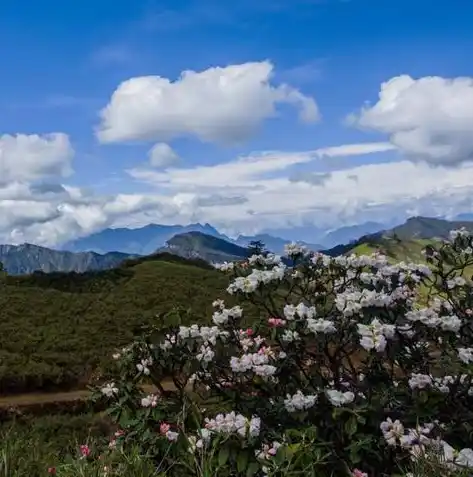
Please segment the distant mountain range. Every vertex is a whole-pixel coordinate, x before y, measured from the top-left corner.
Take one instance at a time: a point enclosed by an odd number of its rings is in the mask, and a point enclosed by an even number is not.
[[[250,236],[241,235],[233,242],[241,246],[246,247],[250,244],[251,241],[260,241],[264,243],[267,249],[274,253],[283,254],[285,246],[293,241],[279,237],[274,236],[267,234],[256,234],[258,235]],[[309,243],[302,241],[296,241],[314,251],[324,248],[324,246],[320,244]]]
[[[369,234],[375,233],[386,228],[386,226],[377,222],[368,222],[351,226],[342,227],[327,232],[320,240],[324,247],[332,247],[339,244],[347,243]]]
[[[173,226],[151,225],[138,229],[108,229],[67,245],[71,250],[55,250],[30,244],[15,245],[0,245],[0,261],[9,275],[28,274],[38,270],[45,272],[62,271],[67,272],[71,271],[80,272],[113,268],[129,258],[166,252],[186,258],[199,258],[211,263],[237,260],[248,257],[249,253],[247,246],[252,240],[261,240],[271,252],[282,253],[284,246],[289,240],[266,234],[251,236],[239,236],[235,241],[220,233],[209,224],[192,224],[188,226]],[[422,245],[421,241],[448,237],[450,230],[463,227],[473,232],[473,221],[448,221],[443,219],[423,217],[412,217],[399,226],[366,234],[355,240],[350,240],[333,247],[323,248],[319,245],[304,244],[313,250],[321,250],[330,255],[338,255],[355,251],[361,253],[370,251],[374,248],[391,247],[395,242],[397,251],[402,249],[403,256],[409,256]],[[372,222],[359,227],[348,227],[333,232],[331,238],[351,236],[364,230],[376,228],[376,223]],[[93,249],[88,252],[83,249]]]
[[[78,272],[83,272],[91,270],[100,270],[114,268],[131,256],[118,252],[112,252],[102,255],[92,252],[73,253],[65,251],[59,251],[31,244],[16,245],[0,245],[0,261],[7,272],[12,275],[29,274],[38,271],[48,272],[59,271],[69,272],[73,271]]]
[[[124,228],[108,229],[68,243],[62,246],[63,250],[74,252],[93,251],[97,253],[105,253],[115,251],[129,254],[148,255],[165,246],[166,242],[176,235],[191,232],[197,232],[218,238],[245,248],[252,240],[262,240],[268,248],[275,253],[283,254],[284,246],[292,241],[267,234],[251,236],[240,235],[235,241],[208,224],[201,224],[197,223],[185,226],[179,225],[168,225],[152,224],[139,228],[132,229]],[[312,249],[317,250],[323,248],[323,245],[300,242]]]
[[[200,232],[211,236],[215,236],[229,241],[230,239],[224,235],[219,233],[215,228],[208,224],[201,225],[198,223],[185,226],[179,225],[166,225],[152,224],[139,228],[132,229],[126,228],[105,229],[101,231],[65,244],[61,247],[64,250],[75,252],[91,251],[102,254],[114,251],[118,251],[129,254],[148,255],[153,253],[158,249],[164,246],[166,242],[175,235],[190,232]]]

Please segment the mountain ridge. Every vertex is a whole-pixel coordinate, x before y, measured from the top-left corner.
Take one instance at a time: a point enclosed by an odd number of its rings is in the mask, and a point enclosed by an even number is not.
[[[451,230],[464,227],[469,231],[473,233],[473,221],[451,221],[439,218],[418,216],[408,218],[404,223],[389,229],[379,231],[375,233],[365,235],[356,240],[324,250],[323,253],[333,256],[345,254],[363,245],[375,247],[379,247],[391,240],[396,240],[400,242],[412,242],[416,241],[420,243],[424,241],[432,241],[440,239],[447,239]]]
[[[59,271],[66,272],[83,272],[95,270],[103,270],[113,268],[117,266],[131,256],[120,252],[111,252],[102,255],[94,252],[84,252],[76,253],[56,250],[28,243],[17,245],[9,245],[11,244],[0,245],[0,262],[6,272],[12,275],[19,275],[30,274],[37,271],[41,271],[46,273]]]
[[[139,254],[114,250],[100,254],[94,251],[73,252],[66,250],[56,250],[31,244],[13,245],[0,245],[0,260],[8,273],[13,275],[33,273],[34,271],[51,272],[81,272],[114,268],[126,259],[158,253],[169,253],[186,258],[198,258],[211,263],[245,259],[249,254],[247,246],[254,239],[263,241],[269,251],[280,254],[284,245],[290,241],[267,234],[260,234],[253,236],[240,236],[234,241],[207,223],[185,226],[163,226],[151,224],[140,229],[140,233],[144,230],[148,234],[141,246],[147,253]],[[392,242],[385,241],[396,240],[405,242],[402,246],[405,254],[410,245],[417,250],[417,241],[447,238],[451,229],[464,227],[473,232],[473,221],[450,221],[445,219],[419,216],[415,216],[392,228],[365,235],[359,238],[321,251],[333,256],[348,253],[353,250],[380,248],[384,246],[392,247]],[[130,244],[128,231],[137,229],[108,229],[100,236],[107,243],[107,234],[118,235],[125,234],[125,243]],[[313,250],[320,250],[316,246],[299,242]],[[179,233],[172,233],[177,230],[197,229]],[[161,245],[160,241],[165,236],[169,238]],[[158,231],[163,233],[157,239],[156,226]],[[158,247],[153,246],[158,240]]]
[[[245,247],[253,240],[261,240],[265,242],[268,248],[275,253],[282,254],[285,244],[292,242],[290,240],[268,234],[257,234],[253,236],[239,235],[235,240],[220,232],[216,228],[209,224],[194,223],[187,225],[173,225],[151,224],[141,227],[132,229],[126,228],[108,228],[85,237],[65,243],[60,249],[74,252],[87,251],[93,251],[97,253],[104,253],[115,251],[132,254],[147,255],[164,246],[174,235],[190,232],[199,232],[216,237],[234,244]],[[313,249],[322,249],[322,245],[297,241]]]
[[[174,235],[169,241],[167,241],[165,246],[158,249],[158,252],[169,252],[185,258],[200,258],[205,260],[210,263],[219,263],[240,260],[248,257],[252,254],[249,249],[216,237],[195,231]]]

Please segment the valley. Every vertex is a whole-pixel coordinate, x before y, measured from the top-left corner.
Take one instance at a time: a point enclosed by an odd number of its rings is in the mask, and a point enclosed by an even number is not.
[[[58,272],[21,275],[6,274],[1,282],[0,307],[0,391],[4,396],[40,392],[52,393],[51,400],[57,399],[54,393],[79,393],[99,369],[106,370],[111,364],[111,355],[119,348],[128,344],[143,328],[162,320],[161,314],[176,307],[193,310],[189,320],[204,320],[210,317],[212,300],[223,295],[227,280],[208,262],[242,260],[248,257],[249,250],[217,237],[197,232],[176,235],[154,254],[144,257],[122,259],[115,268],[77,273]],[[424,263],[423,248],[448,232],[454,225],[442,223],[443,230],[434,219],[409,220],[398,229],[366,236],[351,243],[338,246],[324,252],[329,255],[350,254],[368,254],[380,250],[391,262],[408,261]],[[473,223],[466,224],[473,229]]]

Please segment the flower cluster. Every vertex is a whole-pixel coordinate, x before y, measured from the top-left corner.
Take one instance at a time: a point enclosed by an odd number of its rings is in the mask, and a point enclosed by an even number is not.
[[[413,459],[418,459],[427,455],[429,451],[437,455],[443,464],[449,467],[466,467],[473,468],[473,449],[469,448],[465,448],[457,451],[450,445],[442,439],[429,437],[436,424],[430,423],[422,425],[418,425],[414,428],[409,428],[405,429],[402,423],[398,420],[393,421],[389,418],[380,424],[380,428],[384,437],[389,446],[399,446],[408,450]]]
[[[259,435],[261,422],[260,418],[255,416],[249,419],[240,414],[233,412],[226,414],[219,414],[213,419],[205,418],[205,428],[212,432],[226,434],[237,434],[242,437],[255,437]]]
[[[318,468],[322,477],[333,472],[345,475],[348,466],[353,475],[393,475],[415,458],[433,450],[441,454],[447,465],[472,466],[473,451],[467,446],[473,420],[473,297],[471,281],[463,276],[473,264],[473,238],[464,230],[452,233],[450,242],[440,243],[438,250],[426,250],[426,264],[402,263],[393,264],[381,253],[332,257],[311,251],[296,243],[286,247],[287,260],[275,255],[254,255],[244,262],[219,264],[215,268],[233,276],[227,290],[231,301],[242,299],[241,303],[229,307],[220,299],[213,302],[214,310],[207,325],[178,326],[163,331],[164,338],[153,347],[137,351],[135,361],[129,359],[131,347],[116,354],[116,360],[139,371],[138,379],[158,380],[168,378],[149,372],[168,360],[178,363],[178,374],[173,381],[189,385],[195,394],[186,396],[186,406],[176,406],[172,409],[187,409],[187,402],[197,394],[202,401],[220,405],[214,418],[203,411],[187,435],[186,452],[204,448],[215,437],[224,437],[224,443],[238,441],[246,453],[249,446],[255,459],[268,466],[282,458],[285,449],[305,448],[314,465],[317,458],[314,448],[327,456]],[[171,397],[152,394],[138,399],[146,419]],[[163,424],[159,428],[167,443],[176,441],[178,434]],[[111,398],[119,394],[119,385],[113,382],[102,387],[102,393]],[[418,425],[419,413],[434,424]],[[347,443],[357,441],[359,432],[361,445],[355,451]],[[304,447],[306,436],[312,436],[314,446]],[[366,464],[368,473],[356,467],[359,462]],[[253,305],[250,313],[242,308],[249,302]],[[179,399],[183,399],[185,385],[180,387]],[[188,423],[187,416],[178,415],[179,420]],[[442,438],[432,435],[441,428]],[[239,465],[249,459],[247,453]],[[459,451],[445,442],[452,442]]]
[[[231,370],[236,373],[243,373],[251,370],[255,374],[262,377],[269,377],[274,375],[277,369],[273,364],[269,364],[270,360],[274,360],[274,352],[269,348],[261,348],[258,352],[245,354],[240,357],[231,356],[230,363]]]
[[[288,412],[292,412],[305,410],[310,408],[314,406],[317,400],[317,395],[304,395],[301,391],[297,391],[294,395],[287,395],[287,399],[284,400],[284,405]]]

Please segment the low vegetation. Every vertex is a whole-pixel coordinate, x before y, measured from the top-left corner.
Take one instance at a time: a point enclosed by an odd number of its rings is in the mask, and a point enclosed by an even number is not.
[[[172,284],[191,286],[198,278],[208,281],[197,299],[188,295],[186,306],[201,307],[197,315],[185,307],[176,308],[176,295],[161,304],[164,312],[157,321],[150,315],[147,325],[128,328],[129,346],[123,340],[96,345],[104,354],[99,363],[107,378],[96,385],[88,410],[106,409],[105,414],[63,415],[33,418],[10,411],[2,428],[0,477],[56,475],[63,477],[96,476],[187,477],[372,476],[467,476],[473,467],[473,449],[469,448],[473,427],[473,302],[471,268],[473,264],[473,239],[465,230],[453,233],[449,243],[428,242],[420,264],[404,263],[393,265],[391,259],[379,254],[331,257],[307,251],[296,245],[287,248],[292,267],[271,254],[254,255],[245,263],[222,264],[217,272],[201,262],[187,263],[167,255],[132,261],[112,272],[56,280],[53,276],[5,278],[4,290],[14,286],[59,293],[102,294],[104,285],[110,293],[131,293],[130,283],[141,275],[143,284],[158,272],[165,277],[168,294],[172,295]],[[163,380],[171,378],[174,386],[163,388]],[[113,354],[112,363],[106,362],[105,352]]]
[[[188,320],[202,320],[211,313],[211,302],[214,295],[225,288],[225,278],[209,265],[201,260],[189,261],[166,253],[139,259],[131,260],[113,270],[83,273],[38,273],[26,276],[4,276],[0,283],[0,394],[7,394],[43,390],[71,389],[85,386],[100,368],[107,368],[114,347],[127,344],[147,326],[157,324],[160,319],[157,315],[177,307],[195,310]]]

